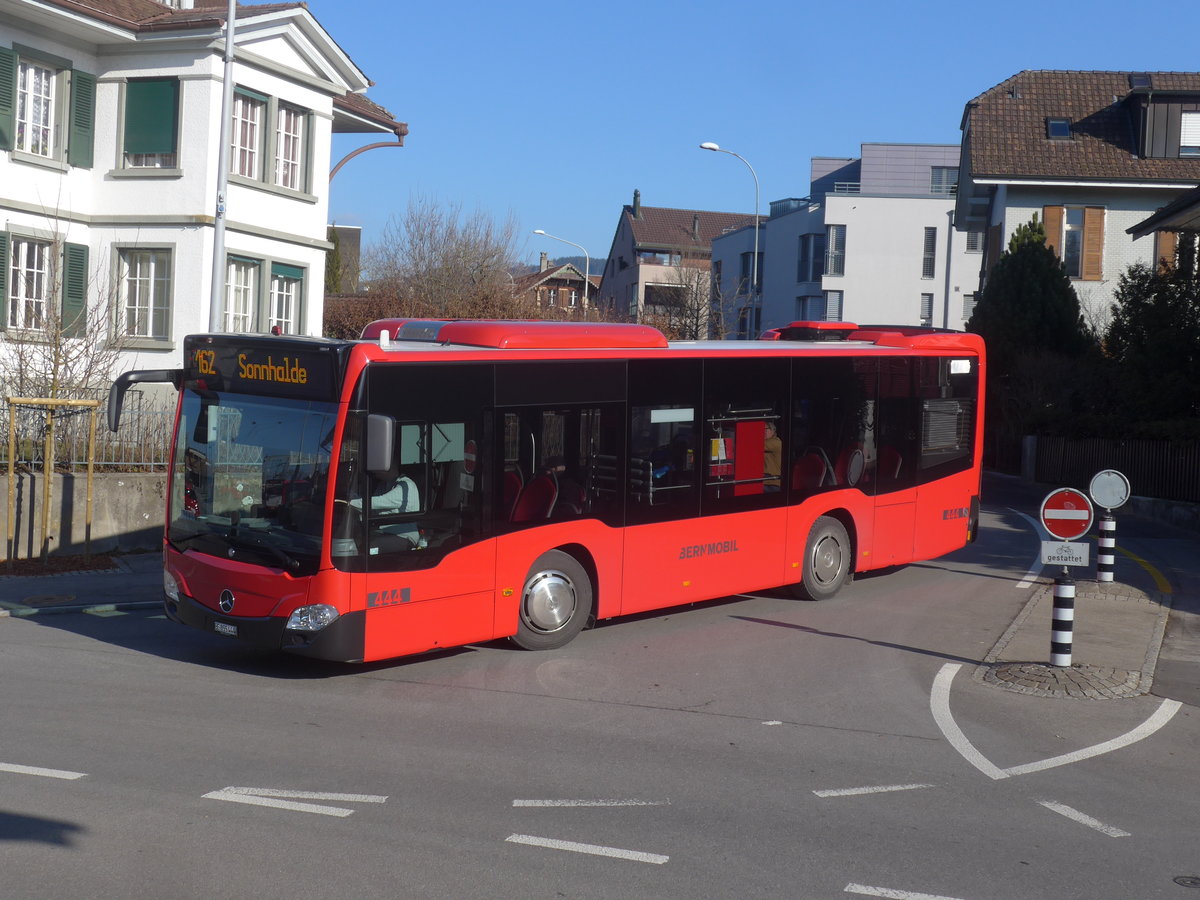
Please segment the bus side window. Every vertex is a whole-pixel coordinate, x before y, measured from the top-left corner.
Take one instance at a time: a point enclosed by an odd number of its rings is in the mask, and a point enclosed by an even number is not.
[[[699,449],[697,444],[700,433],[702,366],[699,360],[634,360],[629,363],[630,420],[627,523],[634,524],[694,517],[699,514]]]

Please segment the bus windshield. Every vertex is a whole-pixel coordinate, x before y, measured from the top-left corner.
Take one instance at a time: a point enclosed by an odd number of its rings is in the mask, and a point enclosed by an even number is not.
[[[182,397],[169,502],[168,540],[178,551],[192,550],[284,570],[293,575],[315,574],[320,560],[324,488],[329,470],[333,432],[337,417],[336,404],[184,389]]]

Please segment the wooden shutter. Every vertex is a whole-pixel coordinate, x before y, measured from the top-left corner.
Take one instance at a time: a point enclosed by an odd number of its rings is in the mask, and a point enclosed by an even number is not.
[[[7,279],[9,272],[9,263],[10,245],[8,232],[0,231],[0,330],[7,328],[7,315],[8,293]]]
[[[1082,280],[1095,281],[1102,280],[1105,209],[1098,207],[1086,207],[1084,213],[1083,254],[1082,258],[1081,275]]]
[[[0,48],[0,150],[10,150],[14,147],[17,71],[17,56],[11,49]]]
[[[175,78],[130,81],[126,86],[124,117],[124,139],[123,148],[126,153],[151,154],[176,153],[179,81]]]
[[[86,316],[89,248],[85,245],[66,243],[64,247],[62,314],[62,332],[65,337],[76,338],[84,335],[87,325]]]
[[[1154,234],[1155,243],[1154,256],[1154,268],[1159,269],[1165,266],[1173,267],[1176,263],[1176,256],[1178,240],[1178,235],[1174,232],[1159,231]]]
[[[93,164],[96,77],[76,70],[71,70],[68,148],[67,160],[70,165],[89,169]]]
[[[1064,206],[1045,206],[1043,210],[1043,220],[1046,237],[1046,245],[1051,248],[1061,260],[1062,255],[1061,248],[1063,231],[1064,213]]]

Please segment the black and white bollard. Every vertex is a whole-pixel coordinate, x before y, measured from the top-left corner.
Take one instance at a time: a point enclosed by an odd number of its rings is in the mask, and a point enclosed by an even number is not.
[[[1051,642],[1051,665],[1058,667],[1070,667],[1072,663],[1073,626],[1076,589],[1076,584],[1064,568],[1063,574],[1057,577],[1054,583]]]
[[[1098,525],[1099,530],[1097,560],[1097,583],[1112,583],[1114,577],[1116,538],[1116,522],[1114,517],[1109,514],[1105,514],[1100,517]]]

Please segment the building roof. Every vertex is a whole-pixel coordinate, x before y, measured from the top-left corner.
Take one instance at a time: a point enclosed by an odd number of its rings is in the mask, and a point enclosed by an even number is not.
[[[228,4],[223,0],[195,0],[195,9],[177,9],[155,0],[39,0],[43,4],[138,33],[147,33],[177,30],[182,31],[224,27]],[[357,129],[351,125],[350,130],[370,130],[370,125],[392,132],[402,141],[408,130],[407,124],[397,121],[389,111],[359,93],[349,91],[334,99],[334,107],[371,124]],[[305,2],[284,2],[280,3],[240,4],[236,7],[236,19],[241,20],[278,12],[301,10],[311,19]]]
[[[583,282],[584,274],[571,263],[550,266],[544,270],[536,271],[514,278],[514,293],[519,294],[526,292],[546,282],[556,278],[565,280]],[[593,287],[597,285],[596,276],[591,276],[590,280]]]
[[[1187,192],[1146,219],[1125,230],[1136,239],[1157,231],[1180,232],[1200,232],[1200,187]]]
[[[624,205],[623,215],[628,219],[636,246],[649,248],[694,249],[710,252],[713,240],[727,232],[753,225],[754,215],[697,210],[639,206],[640,216],[634,217],[634,206]]]
[[[1195,182],[1200,176],[1200,161],[1195,158],[1138,158],[1136,109],[1127,98],[1175,92],[1200,96],[1200,73],[1159,72],[1147,73],[1087,71],[1025,70],[1009,78],[968,102],[964,115],[965,149],[973,178],[1064,179],[1073,180]],[[1048,139],[1046,119],[1060,117],[1071,120],[1071,139]],[[1152,88],[1131,89],[1130,75],[1149,75]]]

